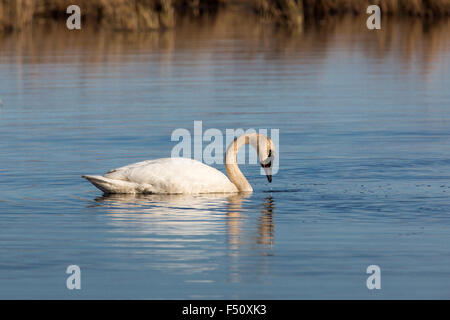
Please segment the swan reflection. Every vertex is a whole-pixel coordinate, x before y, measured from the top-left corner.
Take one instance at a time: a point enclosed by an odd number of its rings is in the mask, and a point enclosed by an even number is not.
[[[256,254],[261,257],[270,255],[274,241],[274,224],[273,219],[274,201],[271,196],[258,200],[263,202],[256,205],[257,212],[256,216],[253,195],[247,194],[164,195],[125,195],[117,194],[96,198],[94,206],[99,207],[106,212],[107,222],[114,238],[112,242],[116,248],[121,248],[135,256],[145,256],[148,264],[140,266],[181,273],[194,274],[218,269],[219,265],[228,264],[232,273],[239,273],[240,257],[254,256]],[[237,277],[232,275],[233,280]]]
[[[274,202],[272,196],[268,196],[259,208],[261,213],[258,219],[257,227],[258,233],[256,237],[256,243],[259,244],[272,246],[274,238],[274,224],[272,218],[274,207]],[[231,249],[239,249],[239,247],[242,243],[240,226],[242,222],[243,217],[241,213],[242,209],[242,198],[233,198],[229,200],[227,211],[227,228],[228,242]]]

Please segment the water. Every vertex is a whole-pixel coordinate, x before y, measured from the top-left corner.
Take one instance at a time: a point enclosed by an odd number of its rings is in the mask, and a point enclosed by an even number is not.
[[[385,21],[381,33],[367,31],[363,20],[340,19],[306,27],[303,32],[288,33],[225,14],[219,21],[185,22],[179,28],[162,33],[111,33],[86,27],[80,32],[67,31],[59,25],[34,28],[32,32],[1,36],[0,43],[0,209],[0,298],[250,299],[371,298],[450,298],[450,78],[450,24],[445,22],[428,25],[417,20]],[[168,156],[176,143],[169,139],[175,128],[193,129],[194,120],[203,120],[203,128],[278,128],[280,132],[280,170],[269,185],[256,166],[245,166],[244,172],[256,191],[250,195],[105,197],[80,175],[101,174],[112,168],[143,160]],[[75,264],[82,268],[82,290],[66,289],[66,267]],[[373,264],[381,266],[382,290],[368,290],[366,268]]]

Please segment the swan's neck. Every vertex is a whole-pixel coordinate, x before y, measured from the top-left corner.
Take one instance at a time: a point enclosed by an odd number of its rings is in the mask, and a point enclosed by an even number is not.
[[[253,191],[252,187],[245,177],[242,173],[237,164],[237,155],[238,151],[243,145],[251,143],[252,138],[251,135],[243,135],[234,140],[234,141],[228,148],[226,153],[225,160],[225,167],[228,175],[231,181],[237,188],[241,192],[251,192]]]

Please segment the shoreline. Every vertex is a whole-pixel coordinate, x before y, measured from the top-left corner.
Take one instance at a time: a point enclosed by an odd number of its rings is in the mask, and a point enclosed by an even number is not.
[[[80,7],[83,20],[95,21],[100,27],[114,30],[141,31],[159,30],[173,28],[183,16],[189,16],[193,19],[199,19],[206,15],[215,15],[221,10],[232,10],[238,16],[253,16],[263,23],[294,29],[302,26],[305,20],[315,20],[319,21],[333,16],[348,15],[361,15],[366,14],[367,5],[374,4],[379,5],[383,14],[391,16],[411,16],[425,19],[446,18],[450,17],[450,0],[303,0],[251,0],[247,1],[229,0],[79,0],[74,3],[70,0],[43,0],[39,1],[29,0],[0,0],[0,32],[8,32],[26,29],[36,19],[59,21],[67,19],[66,8],[72,4],[76,4]]]

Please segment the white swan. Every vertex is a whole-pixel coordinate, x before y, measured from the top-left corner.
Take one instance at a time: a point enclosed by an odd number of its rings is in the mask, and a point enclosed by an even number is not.
[[[270,183],[272,179],[271,171],[274,154],[274,144],[269,138],[260,134],[252,133],[242,135],[234,140],[228,148],[225,157],[225,167],[230,180],[221,172],[198,161],[186,158],[165,158],[140,162],[115,169],[108,172],[103,176],[82,176],[105,193],[122,193],[133,194],[140,193],[163,194],[187,194],[253,192],[252,187],[240,170],[236,162],[237,152],[242,145],[249,144],[256,149],[261,165],[264,169]]]

